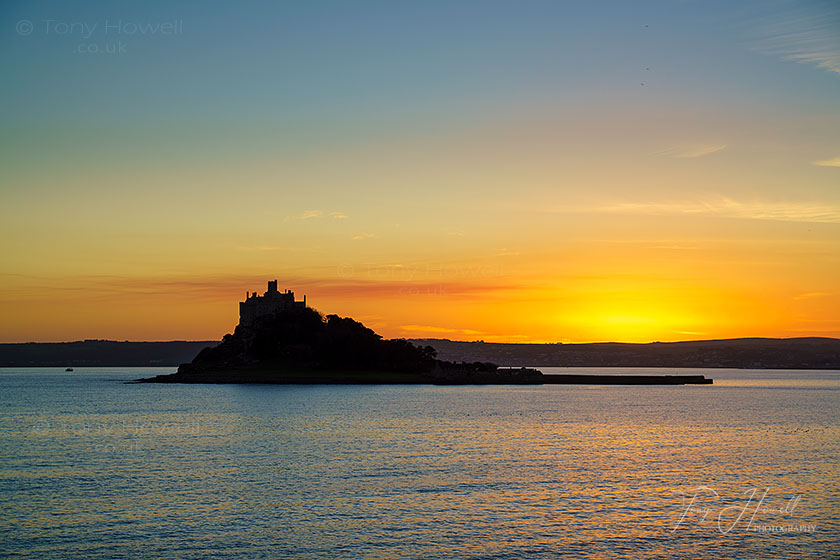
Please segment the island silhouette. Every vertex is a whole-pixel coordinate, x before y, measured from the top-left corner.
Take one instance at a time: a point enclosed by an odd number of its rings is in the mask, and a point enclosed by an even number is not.
[[[286,384],[515,384],[571,383],[658,384],[712,383],[703,376],[547,375],[533,368],[501,368],[491,361],[456,362],[437,359],[437,352],[431,345],[419,346],[405,339],[386,339],[353,319],[332,314],[326,316],[306,305],[306,298],[297,302],[293,291],[278,292],[277,281],[273,279],[263,295],[249,292],[240,304],[240,320],[232,334],[226,334],[217,346],[204,348],[190,363],[181,364],[176,373],[138,380],[142,382],[173,383],[263,383]]]

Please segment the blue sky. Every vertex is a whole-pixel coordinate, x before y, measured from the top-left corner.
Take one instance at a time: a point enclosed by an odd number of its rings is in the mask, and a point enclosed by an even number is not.
[[[783,44],[784,32],[797,34],[804,14],[831,14],[829,2],[508,2],[286,2],[200,3],[168,2],[68,4],[64,2],[8,3],[4,10],[3,71],[12,78],[4,91],[5,117],[113,122],[165,118],[212,120],[326,118],[396,118],[410,114],[446,117],[468,112],[555,101],[668,104],[770,104],[795,110],[802,104],[815,111],[837,108],[836,52],[821,53],[835,71],[813,72],[816,63],[779,62],[786,55],[796,55],[796,45],[809,43],[818,51],[824,47],[805,36],[796,44]],[[183,22],[182,35],[129,34],[114,23],[149,25],[170,21]],[[103,48],[122,41],[126,53],[81,56],[72,51],[80,43],[92,43]],[[812,34],[830,35],[840,24],[835,7],[833,17],[807,30]],[[90,41],[80,32],[61,32],[60,25],[75,23],[94,29]],[[15,33],[14,26],[20,20],[31,21],[35,28],[27,37]]]

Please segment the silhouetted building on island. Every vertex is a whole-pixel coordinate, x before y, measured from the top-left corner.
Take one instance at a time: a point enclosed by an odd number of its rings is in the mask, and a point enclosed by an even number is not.
[[[268,290],[261,296],[256,293],[246,292],[246,300],[240,303],[240,325],[246,326],[250,326],[254,324],[256,320],[262,317],[274,316],[277,312],[299,308],[306,308],[306,295],[302,301],[295,301],[294,292],[287,290],[281,293],[277,289],[277,280],[268,281]]]

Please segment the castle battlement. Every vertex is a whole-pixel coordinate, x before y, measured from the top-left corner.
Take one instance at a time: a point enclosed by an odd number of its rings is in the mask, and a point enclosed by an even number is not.
[[[303,301],[295,301],[294,292],[288,290],[280,293],[277,289],[277,280],[269,281],[267,291],[261,296],[256,292],[246,292],[246,300],[240,303],[240,325],[247,326],[253,325],[259,318],[272,316],[281,311],[306,308],[306,296],[304,295]]]

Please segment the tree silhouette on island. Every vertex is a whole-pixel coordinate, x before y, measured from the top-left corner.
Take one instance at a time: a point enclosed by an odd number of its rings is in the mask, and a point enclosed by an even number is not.
[[[219,370],[232,371],[267,370],[287,375],[305,371],[311,375],[320,372],[388,372],[396,374],[417,374],[431,372],[437,364],[436,351],[430,346],[420,348],[405,340],[385,340],[378,334],[353,319],[336,315],[322,316],[318,311],[308,308],[282,310],[273,315],[259,318],[251,325],[239,324],[233,334],[225,336],[220,345],[202,350],[192,362],[179,367],[179,373],[190,374]]]

